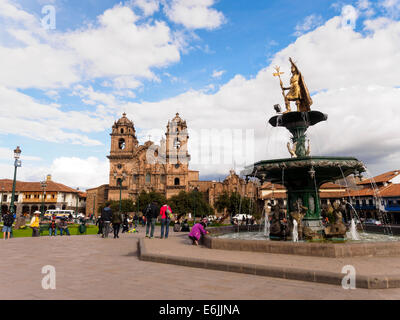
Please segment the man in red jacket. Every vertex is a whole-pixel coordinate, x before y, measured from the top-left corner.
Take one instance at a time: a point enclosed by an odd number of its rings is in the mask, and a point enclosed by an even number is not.
[[[168,237],[169,231],[169,226],[171,219],[172,215],[172,211],[170,207],[166,204],[162,206],[160,210],[161,222],[161,237],[159,238],[163,239],[164,237],[164,226],[165,228],[165,239],[169,238]]]

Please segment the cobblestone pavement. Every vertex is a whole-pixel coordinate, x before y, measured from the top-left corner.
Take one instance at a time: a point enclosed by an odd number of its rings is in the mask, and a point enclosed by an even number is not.
[[[169,299],[190,300],[249,299],[253,300],[260,299],[266,300],[275,299],[400,299],[400,289],[370,290],[361,289],[345,290],[337,286],[263,277],[219,271],[185,267],[141,261],[138,259],[137,244],[139,238],[144,236],[142,229],[139,234],[128,234],[120,235],[120,239],[103,239],[98,236],[86,236],[26,238],[17,238],[0,242],[0,254],[1,258],[0,271],[0,299],[149,299],[154,300]],[[56,267],[56,290],[44,290],[41,284],[44,276],[41,272],[44,265],[50,265]],[[169,241],[174,239],[162,240],[154,239],[155,243],[159,241]],[[159,228],[155,233],[159,236]],[[172,237],[177,235],[172,233]]]

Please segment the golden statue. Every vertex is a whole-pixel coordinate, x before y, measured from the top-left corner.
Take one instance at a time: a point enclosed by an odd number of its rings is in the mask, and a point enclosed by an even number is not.
[[[310,107],[313,103],[307,87],[303,77],[296,65],[290,57],[289,60],[292,66],[291,67],[292,76],[290,82],[290,87],[286,88],[284,87],[280,76],[284,73],[280,71],[280,67],[275,67],[277,72],[272,75],[278,76],[280,80],[280,84],[284,98],[286,107],[285,113],[291,112],[290,102],[293,101],[296,103],[298,113],[299,112],[306,112],[311,111]],[[288,90],[290,91],[286,94],[284,92]]]

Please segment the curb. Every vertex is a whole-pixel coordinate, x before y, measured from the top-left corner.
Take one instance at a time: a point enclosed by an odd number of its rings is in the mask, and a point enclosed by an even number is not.
[[[207,269],[220,271],[240,273],[260,276],[302,281],[335,285],[342,286],[342,280],[346,274],[317,270],[313,270],[297,268],[289,268],[270,266],[214,260],[206,260],[195,258],[184,257],[150,253],[147,251],[144,239],[139,239],[139,259],[143,261],[175,265],[189,267]],[[373,289],[379,289],[400,288],[400,275],[389,276],[363,275],[357,275],[356,280],[356,288]]]

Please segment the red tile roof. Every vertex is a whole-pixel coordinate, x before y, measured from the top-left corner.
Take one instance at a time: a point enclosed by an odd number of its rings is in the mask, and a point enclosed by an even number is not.
[[[399,175],[400,175],[400,170],[394,170],[382,174],[370,179],[361,180],[363,181],[356,183],[359,185],[364,185],[374,183],[384,183],[389,181]]]
[[[16,181],[16,192],[42,192],[41,182],[28,182]],[[64,185],[60,183],[57,183],[53,181],[46,181],[47,185],[45,191],[48,192],[56,192],[75,193],[79,193],[79,191]],[[7,179],[0,179],[0,191],[3,187],[5,192],[12,192],[13,180]]]
[[[381,197],[400,197],[400,184],[392,184],[388,186],[381,191],[380,194]]]

